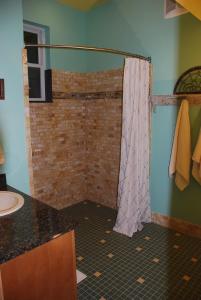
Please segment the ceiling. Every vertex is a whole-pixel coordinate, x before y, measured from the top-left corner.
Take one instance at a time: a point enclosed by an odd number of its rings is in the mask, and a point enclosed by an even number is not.
[[[199,19],[201,20],[201,0],[176,0],[176,2],[177,2],[190,12]]]
[[[77,9],[84,11],[88,11],[94,7],[94,6],[102,4],[107,1],[109,0],[58,0],[59,3],[60,1],[60,3],[69,5]]]

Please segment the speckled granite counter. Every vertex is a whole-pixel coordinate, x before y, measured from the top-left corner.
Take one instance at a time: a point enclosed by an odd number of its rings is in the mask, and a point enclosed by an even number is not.
[[[49,241],[63,234],[72,230],[77,226],[77,222],[71,218],[71,217],[56,210],[9,186],[6,187],[8,191],[15,192],[21,194],[24,198],[24,206],[18,211],[6,216],[0,218],[0,264],[4,263],[8,261]],[[6,190],[6,189],[0,189],[1,190]]]

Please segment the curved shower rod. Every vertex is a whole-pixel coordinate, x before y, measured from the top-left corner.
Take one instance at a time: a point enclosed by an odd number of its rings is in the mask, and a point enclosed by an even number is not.
[[[132,57],[144,60],[151,62],[151,57],[145,57],[141,55],[135,54],[132,53],[119,50],[117,50],[110,48],[101,48],[89,46],[80,45],[74,46],[76,45],[58,45],[40,44],[25,44],[25,47],[30,47],[47,48],[66,49],[76,50],[93,51],[100,52],[104,52],[118,55],[122,55],[128,57]]]

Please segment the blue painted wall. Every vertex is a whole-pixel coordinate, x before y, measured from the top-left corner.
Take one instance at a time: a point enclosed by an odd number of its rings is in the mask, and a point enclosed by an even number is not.
[[[172,93],[174,83],[179,74],[191,66],[201,64],[200,50],[201,46],[201,23],[190,14],[169,20],[163,19],[163,0],[112,0],[106,4],[95,9],[89,13],[81,13],[69,7],[58,4],[55,0],[23,0],[24,17],[22,14],[21,0],[2,0],[0,14],[0,36],[2,43],[0,49],[0,77],[5,78],[6,86],[6,101],[0,101],[0,141],[4,148],[6,156],[6,163],[4,167],[10,184],[28,193],[28,172],[25,145],[25,137],[21,51],[23,43],[22,28],[22,19],[48,26],[50,27],[50,43],[86,43],[99,46],[110,47],[138,53],[152,57],[154,69],[154,75],[153,94],[165,94]],[[185,219],[192,222],[201,224],[201,187],[192,179],[191,184],[184,193],[179,192],[168,176],[168,169],[173,133],[176,120],[177,111],[176,107],[158,107],[153,116],[151,185],[152,209],[157,212]],[[123,60],[117,56],[106,54],[89,54],[71,51],[51,52],[51,63],[53,68],[81,71],[89,70],[93,71],[115,68],[122,66]],[[191,107],[191,117],[193,140],[194,146],[201,120],[201,109]]]
[[[42,24],[49,27],[50,33],[50,37],[49,42],[52,44],[86,44],[86,13],[81,12],[74,9],[66,5],[62,5],[55,0],[23,0],[23,16],[24,20],[35,23]],[[86,52],[81,52],[61,50],[56,49],[51,51],[50,55],[51,67],[54,68],[71,71],[80,71],[78,72],[86,71],[87,62],[86,59]]]
[[[190,67],[197,65],[201,65],[201,57],[200,53],[201,45],[201,22],[195,18],[190,14],[167,20],[163,19],[163,0],[111,0],[106,4],[93,10],[89,13],[87,21],[88,29],[88,43],[99,46],[115,48],[140,54],[152,57],[153,69],[153,94],[172,94],[174,85],[176,80],[181,73]],[[187,220],[191,222],[201,224],[201,186],[192,179],[189,187],[183,192],[178,191],[173,182],[168,176],[168,169],[171,151],[173,135],[176,121],[177,112],[177,108],[170,106],[158,107],[152,117],[153,122],[152,127],[152,152],[151,175],[151,203],[153,211]],[[88,70],[94,71],[120,67],[123,65],[123,60],[117,56],[105,54],[90,54],[88,57]],[[192,129],[192,149],[193,149],[201,124],[201,108],[194,108],[190,109]]]
[[[5,78],[5,87],[6,99],[0,102],[0,142],[4,150],[6,161],[5,165],[0,167],[0,172],[5,172],[7,176],[7,183],[29,194],[29,177],[26,148],[25,133],[24,101],[23,86],[22,56],[23,40],[23,18],[31,22],[40,23],[49,27],[50,31],[49,41],[52,43],[67,43],[71,44],[84,43],[86,40],[86,14],[77,11],[69,7],[59,4],[54,0],[33,1],[29,0],[24,1],[22,7],[22,0],[1,0],[0,9],[0,38],[1,42],[0,53],[0,78]],[[51,51],[51,67],[56,68],[78,71],[82,71],[86,70],[86,53],[76,53],[73,51],[57,51]]]
[[[110,0],[107,4],[100,6],[93,10],[88,14],[87,23],[88,43],[100,46],[114,48],[141,54],[145,56],[151,56],[154,68],[153,73],[154,84],[153,85],[153,94],[165,94],[172,93],[173,87],[178,75],[188,68],[201,63],[201,57],[200,53],[201,43],[201,22],[190,14],[185,15],[167,20],[163,18],[164,0]],[[90,54],[88,57],[88,69],[92,71],[114,68],[122,66],[124,60],[117,56],[105,54]]]
[[[26,150],[25,143],[25,124],[24,109],[23,84],[22,61],[22,49],[23,45],[22,24],[22,8],[20,0],[1,0],[0,9],[0,38],[1,42],[0,51],[0,78],[5,78],[5,88],[6,100],[0,102],[0,142],[4,150],[6,161],[5,165],[1,167],[1,171],[5,171],[7,175],[7,180],[9,184],[25,192],[29,192],[29,182]]]

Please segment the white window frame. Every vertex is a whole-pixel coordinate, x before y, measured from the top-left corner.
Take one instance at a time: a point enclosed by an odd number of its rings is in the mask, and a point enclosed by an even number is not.
[[[29,98],[31,102],[32,101],[45,101],[45,76],[46,62],[46,58],[45,49],[43,48],[38,48],[38,55],[39,63],[37,64],[29,63],[28,61],[28,67],[39,68],[40,70],[41,96],[40,98]],[[38,38],[38,44],[45,44],[45,30],[42,28],[38,26],[28,24],[24,23],[23,29],[24,31],[33,33],[37,34]]]

